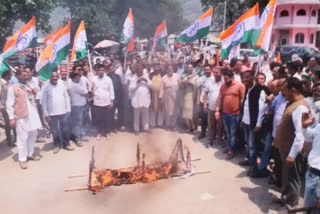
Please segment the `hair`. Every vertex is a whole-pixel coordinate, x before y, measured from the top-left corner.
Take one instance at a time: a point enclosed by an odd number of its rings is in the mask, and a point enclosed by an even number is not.
[[[76,71],[77,66],[78,67],[81,67],[82,69],[82,66],[78,64],[75,64],[73,67],[72,71]]]
[[[31,69],[29,70],[33,71],[33,68],[29,65],[27,66],[25,66],[24,69]]]
[[[289,89],[296,89],[298,93],[301,93],[303,90],[303,86],[302,82],[298,79],[294,77],[290,77],[286,79],[287,87]]]
[[[315,88],[319,86],[320,86],[320,82],[316,82],[313,86],[312,88],[314,89]]]
[[[1,77],[3,78],[10,75],[11,74],[10,70],[5,70],[7,71],[4,71]]]
[[[271,64],[270,62],[270,69],[272,72],[273,68],[278,67],[282,66],[281,65],[281,64],[276,62],[272,62]]]
[[[169,66],[173,67],[173,69],[175,72],[177,68],[175,64],[170,63],[170,64],[167,65],[167,69]]]
[[[222,70],[222,74],[225,76],[227,76],[231,78],[235,75],[234,74],[232,70],[225,68]]]
[[[73,72],[72,73],[71,72],[69,76],[72,80],[73,79],[78,76],[81,76],[79,73]]]
[[[22,72],[19,68],[15,73],[15,77],[16,75],[17,77],[21,75],[23,71]]]
[[[316,70],[314,73],[314,74],[320,81],[320,70]]]
[[[248,73],[249,74],[253,77],[254,77],[255,73],[255,71],[253,70],[247,70],[241,74],[239,75],[243,76]]]
[[[97,64],[96,70],[97,68],[97,70],[101,68],[105,68],[106,67],[102,64]]]
[[[265,80],[266,79],[266,75],[264,73],[261,72],[257,73],[256,77],[257,76],[264,76]]]
[[[203,68],[208,67],[211,69],[212,69],[212,66],[209,64],[205,64],[203,67]]]
[[[237,58],[233,58],[231,59],[229,64],[231,68],[233,68],[237,62],[239,60]],[[241,61],[241,60],[240,59],[240,61]]]
[[[287,73],[285,71],[285,67],[281,65],[278,71],[279,78],[283,78],[287,77]]]

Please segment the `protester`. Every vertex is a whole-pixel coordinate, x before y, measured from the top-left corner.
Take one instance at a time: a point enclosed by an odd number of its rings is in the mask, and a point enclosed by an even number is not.
[[[138,65],[135,67],[137,74],[137,75],[135,79],[131,79],[130,81],[129,88],[129,95],[131,98],[131,102],[133,109],[134,120],[133,123],[134,131],[136,135],[139,135],[141,124],[144,131],[149,131],[149,109],[151,102],[151,97],[150,93],[151,81],[147,78],[143,76],[143,71],[140,65]]]
[[[153,127],[161,127],[163,126],[164,118],[164,111],[163,106],[159,99],[159,95],[161,86],[162,75],[161,74],[161,68],[159,64],[155,64],[154,68],[154,72],[150,75],[151,83],[152,81],[151,95],[151,99],[150,118],[150,126]]]
[[[242,81],[241,76],[242,74],[240,73],[245,72],[242,69],[243,64],[241,60],[236,60],[234,67],[233,66],[234,77],[233,77],[235,81],[239,82],[240,84]]]
[[[182,75],[180,88],[181,86],[182,88],[183,100],[183,106],[182,117],[186,126],[189,131],[189,132],[193,133],[195,128],[194,117],[195,106],[196,102],[197,86],[199,76],[197,74],[194,69],[192,64],[188,64],[187,66],[186,73],[183,74],[185,75]]]
[[[58,81],[60,75],[55,71],[54,71],[51,78],[49,83],[44,86],[42,90],[41,101],[42,106],[43,116],[50,127],[50,129],[53,139],[54,148],[53,153],[56,154],[60,151],[61,147],[66,150],[71,151],[75,149],[70,145],[69,140],[69,134],[70,136],[68,119],[71,111],[70,100],[67,90],[63,84]]]
[[[227,159],[232,159],[234,156],[236,140],[236,134],[239,117],[240,111],[241,106],[243,103],[245,92],[245,88],[243,84],[235,80],[234,79],[234,75],[232,71],[227,69],[223,70],[224,83],[220,89],[218,100],[216,105],[215,114],[216,119],[219,120],[222,112],[222,119],[225,131],[227,135],[228,141],[226,149]]]
[[[34,154],[34,149],[37,136],[37,130],[41,128],[41,124],[39,116],[36,108],[35,97],[36,96],[33,92],[27,85],[28,74],[25,71],[17,70],[15,74],[19,81],[13,85],[9,87],[8,92],[6,105],[6,109],[9,117],[9,123],[12,128],[16,128],[17,136],[18,159],[21,169],[28,169],[27,160],[40,161],[40,156]]]
[[[97,140],[100,140],[101,137],[105,137],[107,140],[111,140],[109,134],[111,130],[112,112],[114,105],[114,100],[115,98],[114,93],[114,89],[113,84],[111,78],[105,75],[105,65],[97,65],[97,76],[93,80],[93,89],[92,89],[94,101],[93,104],[92,113],[93,123],[97,130]]]
[[[223,83],[222,78],[221,68],[217,67],[213,67],[213,74],[214,78],[209,82],[204,90],[205,92],[203,100],[204,110],[208,112],[208,132],[209,142],[205,145],[208,147],[209,145],[213,145],[215,138],[220,143],[222,143],[222,134],[223,136],[222,129],[223,129],[222,124],[221,118],[220,117],[218,121],[215,117],[215,113],[216,105],[219,94],[220,89]]]
[[[297,78],[291,77],[286,80],[286,81],[282,87],[281,92],[288,102],[286,109],[283,114],[282,118],[278,127],[275,138],[273,143],[275,147],[279,150],[281,156],[282,164],[282,181],[281,196],[280,203],[294,207],[298,205],[299,195],[301,186],[300,182],[298,165],[301,160],[301,155],[299,155],[303,147],[304,142],[304,138],[302,132],[301,122],[302,114],[305,112],[309,112],[308,105],[304,99],[301,93],[302,89],[302,84]]]
[[[9,118],[8,113],[6,109],[6,104],[7,100],[8,90],[10,86],[10,80],[12,75],[10,71],[8,70],[4,72],[3,72],[1,80],[1,85],[0,83],[1,88],[0,97],[0,109],[2,116],[4,120],[4,127],[6,136],[6,140],[9,147],[13,147],[15,146],[16,136],[16,130],[11,128],[9,122]],[[14,141],[12,138],[11,131],[13,130],[15,138]]]
[[[176,111],[176,105],[175,107],[176,101],[177,93],[179,86],[179,79],[178,74],[174,73],[174,69],[173,65],[168,65],[167,69],[168,73],[162,78],[161,82],[161,86],[159,96],[161,102],[164,107],[165,117],[165,127],[171,130],[175,130],[176,126],[176,118],[177,120]]]

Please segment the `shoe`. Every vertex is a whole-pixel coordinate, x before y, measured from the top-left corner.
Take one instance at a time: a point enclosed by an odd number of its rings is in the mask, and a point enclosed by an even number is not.
[[[230,151],[229,150],[228,148],[224,148],[223,153],[226,154]]]
[[[210,144],[208,143],[206,143],[205,146],[208,150],[210,146]]]
[[[240,160],[238,164],[241,166],[249,166],[250,165],[248,160],[242,160],[241,162]]]
[[[87,138],[83,137],[82,136],[81,141],[88,142],[90,140]]]
[[[139,132],[135,132],[135,134],[134,132],[135,136],[139,136]]]
[[[32,161],[40,161],[41,157],[40,159],[40,156],[34,155],[31,156],[26,159]]]
[[[264,178],[268,177],[268,172],[265,170],[259,170],[255,169],[257,170],[253,170],[252,175],[249,177],[256,178]]]
[[[119,130],[123,132],[124,131],[127,129],[123,126],[121,126]]]
[[[100,140],[101,139],[101,135],[98,135],[96,138],[96,140]]]
[[[110,135],[107,135],[105,136],[106,140],[111,140],[111,139]]]
[[[79,147],[83,147],[84,146],[82,142],[76,142],[75,145]]]
[[[275,204],[277,204],[281,206],[285,206],[286,204],[284,199],[278,198],[274,198],[274,200],[273,198],[271,202]]]
[[[228,152],[226,158],[226,160],[230,160],[234,158],[234,154],[232,152]]]
[[[14,143],[8,143],[8,146],[11,147],[16,147],[16,144]]]
[[[68,151],[73,151],[75,149],[70,145],[66,145],[68,146],[64,146],[64,149]]]
[[[60,150],[61,148],[57,146],[53,149],[53,154],[57,154]]]
[[[201,132],[201,133],[198,137],[199,140],[205,138],[205,133]]]
[[[20,168],[23,169],[23,170],[28,168],[27,161],[20,161],[19,164]]]

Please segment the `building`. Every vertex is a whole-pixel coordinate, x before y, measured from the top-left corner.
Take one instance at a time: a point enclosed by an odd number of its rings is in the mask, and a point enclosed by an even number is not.
[[[271,45],[272,45],[271,49],[273,49],[277,46],[284,45],[291,45],[306,46],[311,47],[316,49],[320,49],[320,15],[319,17],[320,9],[319,11],[320,0],[278,0],[277,5],[276,12],[274,17],[273,32],[272,30]]]

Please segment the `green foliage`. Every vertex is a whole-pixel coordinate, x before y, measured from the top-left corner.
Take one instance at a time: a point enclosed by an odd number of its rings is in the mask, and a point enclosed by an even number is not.
[[[231,25],[244,13],[258,2],[259,2],[260,12],[262,12],[264,8],[268,3],[270,1],[266,0],[226,0],[227,1],[226,14],[226,29]],[[208,9],[206,8],[214,6],[214,22],[215,30],[217,31],[221,31],[223,27],[224,5],[225,0],[204,0],[200,0],[203,7],[203,8]]]
[[[32,17],[32,16],[36,16],[37,20],[37,28],[43,30],[44,32],[48,32],[52,29],[49,24],[50,13],[52,9],[56,7],[56,0],[0,0],[0,24],[1,28],[0,35],[0,48],[2,48],[5,43],[7,38],[13,34],[13,29],[16,21],[20,19],[24,22],[28,22]]]
[[[156,27],[160,24],[163,19],[166,19],[168,24],[168,32],[173,33],[178,32],[184,28],[188,23],[184,19],[182,15],[182,10],[178,1],[176,0],[89,0],[91,1],[83,0],[61,0],[61,6],[69,9],[71,14],[72,32],[76,32],[77,25],[81,20],[85,21],[88,39],[89,42],[95,44],[104,39],[119,40],[124,22],[130,7],[132,8],[135,21],[135,37],[149,37],[153,36]]]

